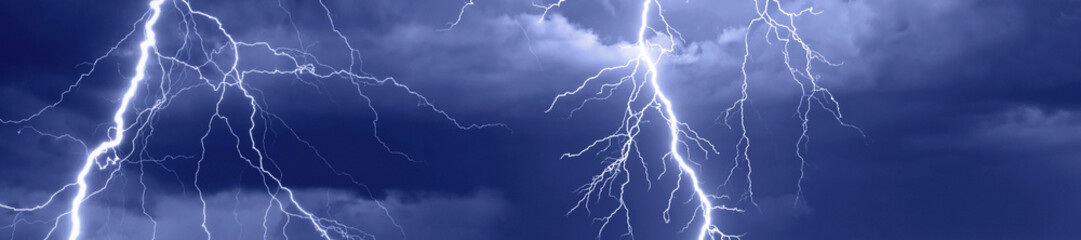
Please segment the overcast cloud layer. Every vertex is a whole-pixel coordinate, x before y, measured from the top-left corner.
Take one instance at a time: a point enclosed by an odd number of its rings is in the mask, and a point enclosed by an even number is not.
[[[1076,239],[1081,233],[1081,73],[1081,0],[1034,1],[920,0],[906,1],[830,0],[781,1],[787,10],[813,7],[819,14],[796,19],[806,41],[839,66],[816,65],[823,86],[829,87],[845,112],[844,118],[867,134],[840,125],[819,108],[811,114],[806,174],[798,200],[799,161],[794,154],[801,127],[794,115],[800,91],[784,67],[778,44],[767,43],[762,27],[746,28],[755,11],[751,1],[662,1],[668,20],[687,39],[659,66],[664,86],[682,119],[720,147],[720,156],[701,161],[704,187],[719,189],[732,163],[739,135],[716,119],[738,96],[745,33],[750,32],[750,132],[757,206],[742,202],[745,213],[717,213],[725,232],[745,233],[748,239]],[[422,163],[412,162],[388,152],[372,136],[372,115],[348,82],[328,81],[310,85],[289,77],[254,77],[249,80],[269,108],[296,131],[289,134],[280,123],[269,154],[275,157],[284,180],[311,209],[386,239],[592,239],[600,225],[584,212],[565,214],[578,200],[572,191],[602,169],[601,157],[560,159],[562,153],[575,151],[616,129],[623,105],[616,101],[594,101],[571,113],[585,97],[570,99],[545,113],[555,95],[574,88],[602,68],[622,65],[635,55],[633,44],[640,2],[611,0],[570,0],[541,20],[542,11],[527,1],[476,1],[451,31],[440,31],[457,17],[460,1],[326,1],[338,27],[360,53],[365,72],[403,82],[464,123],[504,123],[510,127],[462,131],[396,89],[373,86],[364,89],[379,112],[379,133],[389,145]],[[131,30],[146,8],[140,0],[104,3],[62,1],[0,3],[4,52],[0,64],[0,118],[20,118],[56,100],[87,66]],[[46,200],[53,191],[71,182],[90,145],[104,138],[112,108],[135,59],[135,43],[127,42],[63,103],[32,122],[0,126],[0,203],[30,204]],[[156,216],[158,239],[190,239],[188,234],[200,231],[192,162],[180,159],[160,165],[146,164],[144,183],[151,187],[149,204],[140,204],[140,166],[131,165],[118,172],[118,182],[88,207],[87,239],[145,239],[154,229],[141,210]],[[280,213],[263,214],[269,203],[265,188],[237,157],[228,133],[211,133],[208,157],[199,176],[214,234],[224,239],[262,239],[264,215],[273,240],[288,232],[298,239],[317,237],[295,218],[289,224]],[[319,5],[308,1],[281,1],[295,22],[273,0],[194,2],[192,6],[218,16],[238,40],[303,48],[333,64],[349,62]],[[163,113],[150,154],[155,157],[197,154],[215,94],[206,88],[186,94]],[[686,221],[663,222],[661,216],[672,179],[630,191],[637,208],[631,213],[639,239],[672,239],[691,236],[678,231]],[[13,239],[38,238],[52,226],[49,218],[64,211],[59,208],[26,215],[0,211],[1,222],[0,236],[11,234]],[[302,137],[340,171],[351,174],[363,187],[331,171],[297,137]],[[278,64],[269,56],[244,63],[255,67]],[[643,149],[656,152],[664,143],[644,140]],[[621,227],[605,231],[603,239],[619,239]],[[652,135],[662,136],[662,124],[650,124]],[[35,133],[70,134],[71,138],[54,138]]]

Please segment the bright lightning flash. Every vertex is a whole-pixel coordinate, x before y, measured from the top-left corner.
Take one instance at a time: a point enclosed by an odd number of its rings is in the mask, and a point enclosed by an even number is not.
[[[354,86],[357,96],[364,101],[375,117],[370,123],[376,140],[389,152],[410,161],[415,161],[404,153],[392,149],[378,134],[379,115],[365,91],[370,87],[382,86],[397,89],[417,99],[420,106],[436,113],[463,130],[497,127],[506,128],[504,124],[463,124],[431,103],[427,98],[392,78],[377,78],[360,70],[360,54],[336,25],[329,7],[322,1],[318,2],[332,30],[348,49],[349,65],[339,66],[319,61],[316,55],[298,48],[278,47],[264,41],[248,42],[236,40],[219,18],[193,8],[190,0],[171,0],[172,8],[163,8],[166,0],[151,0],[148,11],[140,21],[143,38],[139,45],[139,55],[134,74],[128,81],[127,87],[114,111],[108,139],[89,151],[73,183],[67,184],[54,192],[42,203],[29,208],[0,203],[0,208],[16,212],[16,218],[24,213],[37,211],[54,205],[54,200],[75,188],[69,209],[52,219],[53,228],[42,239],[49,239],[66,215],[70,221],[68,240],[81,239],[84,225],[83,207],[96,195],[107,189],[115,176],[126,166],[138,164],[142,194],[143,214],[155,225],[152,237],[156,239],[158,223],[146,209],[146,185],[143,181],[143,164],[156,164],[164,168],[163,161],[177,159],[196,160],[196,167],[193,184],[198,192],[202,210],[201,228],[207,240],[213,237],[207,223],[207,204],[199,184],[199,175],[206,153],[206,142],[216,123],[224,124],[233,138],[239,158],[260,174],[269,199],[263,220],[263,238],[269,238],[268,219],[274,205],[288,219],[303,219],[322,239],[375,239],[373,235],[361,229],[314,213],[304,208],[293,191],[271,167],[281,170],[265,149],[265,140],[257,139],[272,130],[270,124],[282,125],[300,142],[305,144],[330,170],[363,189],[368,189],[348,173],[339,171],[310,144],[299,136],[281,117],[269,111],[264,101],[260,101],[262,91],[254,88],[246,81],[251,77],[292,76],[298,81],[318,89],[321,81],[342,80]],[[147,149],[161,111],[165,110],[183,93],[207,88],[218,97],[213,115],[208,116],[207,128],[200,141],[203,150],[197,155],[150,156]],[[1,124],[30,124],[49,110],[55,108],[88,77],[93,74],[99,61],[110,56],[140,28],[135,28],[106,53],[90,64],[90,68],[53,103],[24,118],[0,119]],[[181,46],[172,53],[161,52],[156,26],[166,10],[180,16],[173,29],[181,34]],[[291,63],[292,67],[240,67],[245,59],[240,49],[259,51],[273,55],[276,60]],[[223,103],[230,101],[228,95],[240,93],[251,108],[239,115],[222,109]],[[86,141],[67,135],[50,134],[26,125],[20,132],[27,130],[48,137],[72,140],[86,146]],[[376,201],[389,220],[405,234],[386,208]],[[298,39],[303,44],[300,32],[292,22],[291,13],[279,3],[279,8],[289,15]],[[160,75],[152,75],[152,69],[160,70]],[[211,22],[209,29],[198,24]],[[91,181],[93,175],[104,181]],[[287,238],[284,225],[280,231]],[[9,228],[24,221],[17,220]]]
[[[744,40],[745,53],[741,67],[741,96],[718,118],[731,128],[728,121],[733,117],[738,118],[740,138],[736,146],[735,163],[725,178],[723,186],[727,186],[731,178],[742,165],[746,168],[746,191],[742,197],[735,199],[727,195],[718,195],[705,191],[700,180],[704,177],[700,165],[683,154],[695,149],[708,155],[720,153],[712,143],[679,119],[673,103],[661,87],[657,66],[663,58],[672,52],[684,41],[680,33],[673,28],[664,17],[661,3],[657,0],[643,0],[637,37],[634,46],[639,54],[624,65],[605,68],[583,82],[575,89],[558,95],[546,111],[551,112],[561,98],[580,94],[591,83],[611,72],[626,70],[631,71],[615,82],[601,84],[599,90],[571,111],[571,115],[589,101],[609,100],[617,88],[628,84],[631,88],[621,123],[614,133],[596,140],[580,151],[563,154],[564,158],[580,157],[589,151],[606,152],[616,146],[617,156],[606,158],[607,165],[600,174],[593,176],[592,181],[577,190],[581,197],[568,214],[580,209],[591,212],[590,206],[606,194],[617,201],[617,206],[596,220],[602,223],[597,235],[599,239],[607,226],[621,216],[627,230],[622,236],[634,238],[634,230],[625,196],[627,186],[632,182],[627,165],[630,160],[639,160],[646,171],[646,181],[652,187],[648,168],[639,147],[639,133],[650,112],[665,120],[668,133],[668,149],[663,158],[664,168],[658,179],[668,171],[668,160],[673,161],[679,170],[677,183],[669,193],[668,204],[662,216],[666,223],[671,221],[670,211],[679,191],[685,187],[693,191],[693,198],[686,200],[697,202],[694,213],[682,230],[695,230],[698,239],[739,239],[744,235],[723,233],[713,215],[719,212],[743,212],[744,210],[730,205],[746,200],[756,206],[753,195],[750,154],[751,140],[748,134],[745,116],[746,104],[749,100],[747,67],[751,54],[750,40],[754,27],[765,26],[767,41],[774,39],[783,43],[782,53],[792,78],[803,91],[795,113],[802,122],[802,132],[796,144],[796,156],[801,162],[801,175],[797,186],[802,184],[805,160],[802,152],[809,140],[808,131],[809,114],[814,103],[831,113],[841,125],[859,130],[854,126],[843,121],[838,102],[828,90],[818,84],[818,76],[812,72],[812,64],[817,61],[832,66],[838,66],[810,47],[800,36],[795,25],[795,19],[805,14],[819,15],[810,7],[794,13],[784,10],[778,0],[754,0],[756,17],[749,22]],[[544,9],[544,15],[566,1],[560,0],[548,5],[534,5]],[[790,56],[803,54],[805,66],[798,66],[790,61]],[[803,193],[801,187],[797,194]]]

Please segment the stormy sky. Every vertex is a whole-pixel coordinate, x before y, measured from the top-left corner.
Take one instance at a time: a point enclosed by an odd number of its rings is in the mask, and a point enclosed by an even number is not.
[[[542,17],[540,2],[475,0],[448,31],[464,1],[324,0],[330,18],[318,1],[191,1],[192,9],[216,16],[235,40],[303,50],[320,63],[407,85],[357,84],[348,78],[253,74],[243,79],[260,106],[254,136],[263,152],[251,152],[228,128],[247,134],[250,102],[236,91],[216,89],[210,79],[223,78],[213,63],[199,67],[207,76],[156,57],[132,106],[134,113],[155,105],[161,93],[171,93],[155,115],[129,114],[142,134],[118,147],[128,163],[93,171],[89,180],[98,191],[83,206],[83,239],[205,239],[203,224],[215,239],[319,239],[307,220],[284,215],[271,196],[284,196],[246,161],[255,153],[273,164],[267,170],[295,192],[295,199],[309,211],[383,239],[595,239],[625,239],[629,221],[636,239],[694,239],[694,231],[681,231],[695,213],[687,187],[676,193],[671,222],[662,217],[676,180],[673,169],[662,177],[667,134],[664,119],[654,116],[644,123],[639,147],[645,160],[628,165],[627,210],[601,232],[602,217],[619,204],[611,198],[602,198],[588,211],[568,212],[582,196],[574,191],[604,169],[609,154],[593,152],[574,158],[561,158],[562,153],[575,152],[618,129],[630,88],[615,88],[612,100],[588,101],[589,95],[570,97],[547,111],[556,95],[574,89],[603,68],[623,65],[633,57],[642,2],[615,0],[568,0]],[[794,19],[804,41],[837,65],[813,63],[818,83],[829,89],[843,113],[844,127],[827,108],[811,108],[807,143],[797,150],[802,127],[798,115],[801,90],[784,65],[783,47],[763,27],[746,25],[756,16],[754,1],[660,0],[666,19],[684,38],[658,65],[660,82],[680,119],[718,147],[718,154],[693,155],[704,189],[736,198],[728,203],[745,211],[712,213],[721,230],[754,239],[1077,239],[1081,232],[1081,82],[1081,1],[961,0],[780,0],[789,12],[813,7],[816,13]],[[0,64],[0,204],[24,208],[55,200],[39,211],[23,212],[0,208],[0,235],[15,239],[62,238],[68,234],[66,212],[75,190],[61,188],[73,182],[90,149],[109,138],[112,115],[134,70],[147,2],[126,0],[106,2],[70,1],[8,1],[0,4],[3,56]],[[229,59],[231,50],[213,22],[191,16],[167,0],[159,26],[159,52],[188,59]],[[754,200],[748,199],[747,167],[735,159],[742,131],[727,126],[722,114],[739,98],[744,48],[749,49],[747,122]],[[240,69],[291,68],[290,63],[257,47],[238,48]],[[506,125],[461,130],[462,126],[493,123]],[[184,32],[197,24],[201,42]],[[619,74],[602,76],[601,81],[618,81]]]

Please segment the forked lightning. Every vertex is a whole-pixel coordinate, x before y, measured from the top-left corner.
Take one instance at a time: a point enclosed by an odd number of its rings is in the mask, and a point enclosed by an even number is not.
[[[250,86],[248,79],[275,76],[293,76],[297,80],[318,89],[319,85],[310,80],[326,81],[341,80],[354,86],[356,93],[375,116],[370,123],[375,139],[389,152],[410,161],[415,161],[404,153],[392,149],[378,134],[379,115],[365,91],[367,86],[386,86],[416,98],[420,106],[436,113],[463,130],[497,127],[506,128],[503,124],[463,124],[431,103],[427,98],[392,78],[378,78],[361,71],[359,52],[336,26],[329,7],[322,1],[317,1],[332,30],[347,48],[350,63],[342,68],[322,61],[315,55],[299,48],[279,47],[263,41],[248,42],[236,40],[219,18],[193,8],[190,0],[170,0],[171,7],[163,0],[152,0],[139,28],[135,28],[106,53],[90,64],[90,68],[54,102],[26,117],[10,119],[0,118],[2,124],[28,124],[64,102],[64,98],[76,90],[85,79],[93,74],[99,62],[114,55],[132,35],[142,34],[135,71],[114,110],[108,138],[89,151],[74,181],[53,192],[47,200],[29,208],[0,203],[0,207],[18,213],[10,228],[27,221],[18,219],[24,213],[39,211],[56,204],[54,200],[74,190],[69,209],[51,220],[53,227],[42,239],[50,239],[66,216],[69,224],[67,240],[83,239],[85,205],[96,195],[107,189],[114,178],[126,166],[138,164],[139,182],[142,187],[143,214],[154,226],[151,238],[157,238],[158,222],[146,209],[146,185],[143,181],[143,165],[159,163],[168,160],[182,159],[195,160],[196,167],[193,184],[197,190],[202,210],[201,229],[205,239],[215,238],[207,223],[207,204],[200,186],[199,176],[206,154],[207,140],[215,124],[224,124],[235,142],[236,152],[242,162],[259,173],[269,199],[263,218],[263,238],[271,238],[268,220],[273,209],[279,211],[287,218],[302,219],[310,224],[310,229],[323,239],[375,239],[374,235],[360,228],[322,216],[306,209],[297,199],[296,193],[270,168],[277,165],[264,149],[265,141],[257,138],[275,124],[283,126],[298,141],[306,144],[331,171],[348,179],[362,189],[368,189],[348,173],[339,171],[310,144],[299,136],[281,117],[269,111],[259,98],[261,91]],[[219,97],[215,102],[214,113],[207,117],[207,128],[200,141],[203,150],[198,155],[172,155],[153,157],[146,152],[148,140],[153,134],[159,113],[168,108],[182,93],[206,88]],[[241,49],[265,52],[293,65],[288,68],[242,68],[241,63],[249,58],[241,54]],[[158,30],[164,28],[181,32],[180,45],[173,53],[161,52]],[[230,93],[243,95],[251,113],[229,113],[222,108]],[[71,139],[80,143],[93,142],[43,132],[29,126],[20,130],[60,139]],[[163,11],[180,16],[174,26],[160,27]],[[406,233],[379,201],[375,201],[392,224]],[[287,8],[281,7],[290,18],[291,24],[295,25]],[[244,122],[236,122],[230,118],[242,117]],[[156,68],[161,75],[154,75],[149,71]],[[297,38],[301,39],[299,29],[294,28]],[[283,224],[281,234],[288,238]],[[247,128],[233,127],[239,123]],[[90,178],[104,178],[98,182]],[[211,26],[199,25],[209,22]]]

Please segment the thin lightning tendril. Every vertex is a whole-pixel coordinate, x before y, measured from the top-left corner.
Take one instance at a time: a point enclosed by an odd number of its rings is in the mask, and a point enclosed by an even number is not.
[[[439,30],[441,31],[449,31],[451,30],[461,22],[467,8],[476,4],[473,0],[469,0],[464,4],[463,4],[455,21],[447,23],[448,27],[444,29]]]
[[[766,41],[772,44],[771,38],[783,43],[781,54],[784,56],[784,63],[794,82],[800,87],[801,95],[795,114],[801,122],[801,133],[795,145],[796,149],[795,154],[800,161],[800,175],[797,185],[796,203],[802,195],[802,183],[805,177],[806,160],[803,154],[810,139],[809,132],[810,111],[816,103],[823,109],[831,114],[840,125],[854,129],[866,139],[867,135],[861,129],[844,121],[839,103],[828,89],[818,84],[819,76],[812,71],[814,62],[819,62],[831,66],[838,66],[842,64],[832,62],[805,42],[799,34],[795,19],[805,14],[818,15],[812,6],[796,12],[785,11],[778,0],[755,0],[756,17],[748,23],[744,41],[745,52],[740,69],[741,77],[740,96],[719,118],[730,128],[729,119],[734,115],[738,115],[741,135],[736,147],[735,163],[723,185],[728,184],[741,159],[745,164],[748,172],[747,177],[746,199],[756,206],[754,199],[751,178],[752,169],[749,153],[751,144],[746,125],[745,113],[746,105],[750,100],[748,92],[749,78],[747,71],[747,66],[751,58],[750,37],[755,26],[764,24]],[[803,66],[794,65],[791,60],[790,47],[795,47],[803,53]],[[771,12],[777,12],[782,16],[776,17]]]
[[[106,189],[125,164],[138,164],[143,214],[153,225],[152,239],[157,237],[158,221],[146,210],[147,186],[143,180],[145,163],[156,164],[172,174],[179,174],[166,167],[162,162],[178,159],[195,160],[194,186],[198,193],[202,214],[200,225],[207,240],[213,238],[207,222],[207,204],[199,178],[206,155],[207,140],[217,123],[224,125],[234,141],[237,155],[251,168],[259,173],[269,199],[263,218],[263,238],[269,238],[268,222],[274,206],[286,217],[280,233],[286,238],[285,229],[291,218],[304,219],[322,239],[375,239],[373,234],[308,210],[298,201],[295,191],[285,185],[281,169],[267,151],[265,137],[275,124],[282,126],[298,141],[302,143],[334,173],[347,179],[371,195],[372,191],[348,173],[337,170],[311,143],[305,140],[278,115],[269,111],[259,96],[266,96],[245,81],[251,76],[292,76],[300,82],[319,90],[320,84],[303,78],[314,78],[322,80],[341,79],[354,86],[356,92],[374,116],[371,124],[374,139],[388,152],[414,162],[419,162],[402,152],[393,149],[378,134],[379,115],[365,87],[387,86],[400,90],[418,100],[418,106],[432,111],[462,130],[493,128],[509,128],[503,124],[464,124],[433,104],[429,99],[393,78],[378,78],[360,70],[362,63],[359,52],[336,26],[329,7],[322,0],[318,1],[333,31],[348,49],[350,59],[347,68],[339,68],[319,61],[315,55],[296,48],[276,47],[267,42],[245,42],[236,40],[217,17],[194,9],[189,0],[172,0],[172,7],[181,17],[177,28],[182,35],[182,45],[172,54],[160,52],[156,25],[163,14],[165,0],[152,0],[142,22],[143,39],[139,44],[139,57],[135,67],[136,74],[130,78],[113,116],[109,139],[89,151],[73,183],[67,184],[54,192],[42,203],[29,207],[22,207],[0,203],[0,208],[16,212],[16,220],[9,227],[33,221],[18,219],[24,213],[37,211],[51,206],[57,198],[72,189],[76,190],[69,209],[52,219],[53,227],[43,239],[49,239],[64,217],[69,217],[70,225],[67,239],[76,240],[82,236],[84,220],[81,214],[86,202]],[[207,119],[207,128],[200,139],[201,152],[196,155],[170,155],[154,157],[146,150],[161,112],[184,93],[207,87],[218,95],[213,114]],[[60,95],[60,99],[23,118],[0,118],[0,124],[27,124],[60,105],[85,79],[93,74],[99,62],[110,56],[140,28],[135,27],[103,55],[89,64],[90,69]],[[294,64],[292,68],[241,68],[241,48],[262,51]],[[223,108],[230,93],[242,95],[251,108],[240,127]],[[43,132],[26,125],[18,133],[28,130],[39,135],[76,142],[86,147],[86,142],[66,134],[61,135]],[[380,201],[375,202],[404,237],[406,233]],[[287,14],[301,44],[300,32],[292,20],[292,13],[278,1],[278,6]],[[208,41],[206,34],[221,34],[225,42],[220,44]],[[161,74],[160,79],[155,79],[149,71],[154,60]],[[97,186],[88,179],[100,173],[105,180]],[[212,22],[209,31],[199,25],[197,21]],[[156,88],[150,80],[159,80]],[[131,147],[127,153],[120,147]],[[136,96],[141,92],[147,92],[146,96]],[[256,139],[261,133],[264,139]]]

